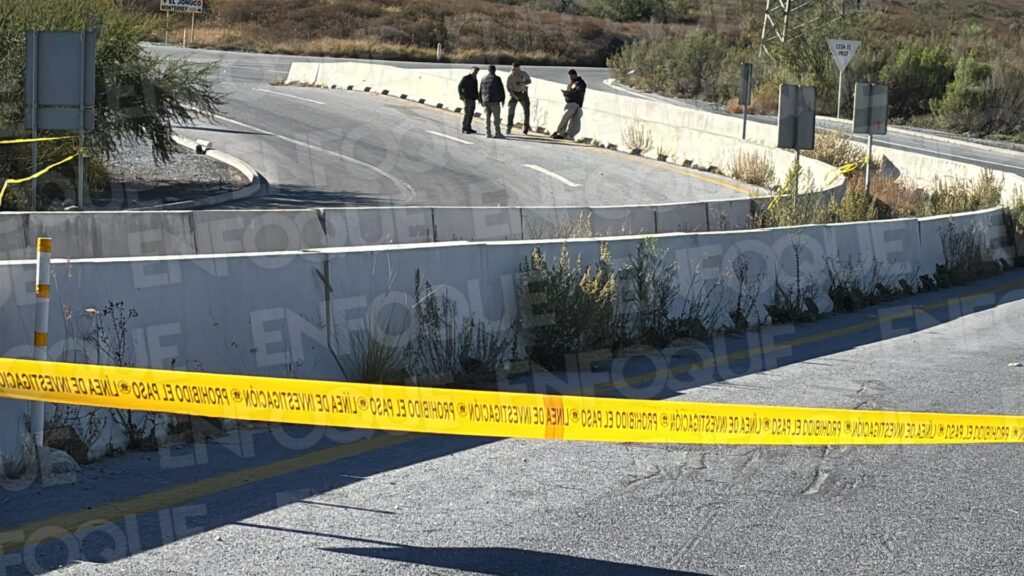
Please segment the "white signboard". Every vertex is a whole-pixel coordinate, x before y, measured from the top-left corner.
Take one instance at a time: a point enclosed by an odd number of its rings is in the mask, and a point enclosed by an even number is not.
[[[160,11],[171,12],[198,13],[203,13],[203,0],[161,0],[160,7]]]
[[[855,55],[861,44],[861,41],[850,40],[828,39],[827,42],[829,46],[830,50],[839,69],[840,73],[844,72],[846,68]]]

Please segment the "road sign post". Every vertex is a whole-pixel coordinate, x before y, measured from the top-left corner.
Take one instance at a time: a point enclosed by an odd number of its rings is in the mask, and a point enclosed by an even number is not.
[[[741,63],[741,69],[739,95],[738,99],[743,109],[742,139],[746,140],[748,115],[748,107],[751,102],[752,82],[752,64],[748,63]]]
[[[26,31],[26,57],[25,116],[34,137],[42,130],[78,132],[78,173],[76,198],[79,207],[84,206],[85,182],[84,142],[85,132],[93,129],[95,122],[95,56],[99,29],[95,28],[87,31],[75,32],[47,31]],[[32,208],[38,209],[38,189],[34,178]],[[33,174],[38,171],[38,152],[33,147]]]
[[[843,78],[845,70],[861,45],[861,41],[851,40],[828,39],[827,43],[839,70],[839,79],[836,117],[840,119],[841,115],[843,84]]]
[[[165,45],[169,40],[169,19],[172,12],[189,14],[191,17],[191,41],[194,45],[195,21],[196,14],[202,14],[204,7],[204,0],[160,0],[160,10],[166,13],[165,22]],[[183,30],[183,35],[182,46],[187,48],[189,41],[189,27],[187,23]]]
[[[888,110],[888,86],[869,83],[857,83],[855,87],[854,103],[853,134],[866,134],[868,139],[868,153],[865,174],[865,192],[870,195],[871,177],[871,166],[873,150],[873,136],[878,135],[883,135],[887,134]]]
[[[799,190],[800,150],[814,150],[816,122],[816,92],[815,87],[780,84],[778,118],[778,137],[777,148],[793,149],[796,153],[797,173],[793,191],[793,201],[795,205]]]

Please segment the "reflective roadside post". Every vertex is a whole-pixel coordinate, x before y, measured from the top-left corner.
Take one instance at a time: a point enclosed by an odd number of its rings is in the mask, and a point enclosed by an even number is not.
[[[865,175],[865,192],[870,195],[871,175],[871,166],[873,150],[873,135],[883,135],[887,134],[888,112],[888,88],[884,85],[869,83],[857,83],[855,87],[853,127],[853,134],[866,134],[868,141],[868,151]]]
[[[816,91],[814,87],[782,84],[779,91],[778,128],[777,148],[794,150],[796,155],[797,173],[793,189],[793,201],[795,206],[799,189],[800,150],[813,150],[815,143],[816,113]]]
[[[745,140],[747,132],[748,108],[751,102],[752,82],[752,64],[748,63],[741,63],[741,69],[739,93],[738,99],[743,108],[743,116],[742,139]]]
[[[47,361],[49,302],[50,304],[50,258],[52,246],[52,239],[47,237],[38,237],[37,242],[37,252],[35,294],[36,298],[34,332],[34,360]],[[31,407],[30,426],[34,444],[36,448],[37,462],[40,462],[44,441],[45,403],[41,402],[33,402]]]

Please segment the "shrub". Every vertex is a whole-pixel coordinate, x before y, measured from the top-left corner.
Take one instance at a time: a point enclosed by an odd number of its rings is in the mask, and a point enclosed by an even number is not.
[[[968,283],[983,275],[985,271],[984,255],[982,251],[983,237],[979,229],[972,228],[958,231],[951,220],[945,229],[940,232],[944,263],[936,266],[935,281],[939,287],[946,287]]]
[[[723,62],[728,54],[728,43],[721,35],[705,31],[697,31],[681,36],[669,36],[654,40],[637,42],[625,45],[618,53],[609,59],[608,65],[619,80],[640,89],[692,98],[701,96],[710,99],[721,98],[719,78],[724,71]]]
[[[981,61],[973,54],[967,54],[958,59],[953,81],[949,83],[942,98],[931,101],[931,108],[937,119],[950,129],[963,132],[983,133],[989,128],[990,122],[986,111],[999,104],[994,101],[989,82],[992,76],[992,66]]]
[[[439,295],[429,282],[422,283],[419,270],[415,274],[414,299],[414,311],[416,322],[416,331],[413,340],[407,345],[408,370],[420,383],[447,384],[493,384],[501,367],[514,356],[516,334],[514,327],[492,330],[481,321],[469,317],[459,320],[456,303],[445,292]]]
[[[386,333],[387,329],[381,330],[375,322],[371,322],[366,330],[350,332],[349,337],[351,351],[350,360],[342,366],[342,372],[347,381],[381,384],[392,384],[404,382],[407,377],[403,348],[397,344],[392,336]]]
[[[864,161],[866,157],[866,151],[860,146],[840,131],[828,130],[816,137],[814,150],[807,152],[807,156],[816,159],[832,166],[840,167],[850,164],[858,164]]]
[[[552,370],[565,369],[567,357],[584,352],[611,349],[615,342],[617,332],[616,305],[616,276],[611,265],[611,257],[607,244],[601,242],[599,262],[584,266],[580,257],[572,260],[567,244],[563,244],[557,262],[549,263],[541,249],[536,247],[521,268],[520,285],[520,305],[523,327],[529,342],[527,354],[533,361]]]
[[[622,140],[626,149],[632,153],[638,155],[648,152],[653,146],[653,139],[651,131],[644,125],[636,121],[632,121],[622,130]]]
[[[695,7],[693,0],[576,0],[572,5],[579,5],[578,9],[587,14],[601,18],[607,18],[615,21],[626,22],[642,21],[671,22],[690,20]]]
[[[658,347],[666,346],[679,332],[678,323],[673,321],[670,314],[672,305],[679,291],[676,279],[678,263],[665,261],[666,251],[658,249],[656,239],[648,237],[640,241],[626,264],[618,273],[620,287],[623,293],[623,308],[621,321],[623,329],[622,339],[624,343],[648,345]]]
[[[878,82],[889,86],[890,114],[896,118],[908,119],[928,112],[930,100],[942,98],[946,92],[946,87],[954,79],[955,63],[948,45],[927,45],[915,38],[900,45],[895,54],[883,67]]]
[[[956,179],[950,181],[936,180],[928,200],[928,215],[939,215],[973,211],[995,207],[1000,203],[1003,184],[1003,180],[996,178],[992,170],[984,170],[977,180]]]
[[[879,218],[885,219],[894,218],[903,218],[925,216],[928,212],[928,196],[926,192],[908,184],[903,179],[896,179],[880,174],[872,175],[871,188],[871,196],[875,201]],[[864,175],[862,171],[858,171],[847,176],[847,190],[864,190]]]
[[[772,189],[777,183],[774,165],[767,153],[746,152],[740,151],[734,155],[728,168],[730,177],[765,189]]]
[[[800,232],[790,233],[790,241],[793,249],[795,266],[794,283],[788,287],[782,287],[777,272],[772,302],[766,306],[766,310],[774,323],[791,323],[812,321],[820,317],[820,312],[816,304],[817,288],[812,275],[802,276],[801,269],[803,261],[804,241]]]
[[[826,263],[829,279],[829,287],[828,294],[837,312],[847,312],[889,301],[905,295],[912,295],[915,291],[909,279],[884,274],[880,271],[882,263],[877,260],[872,260],[869,274],[863,276],[861,266],[853,264],[852,260],[837,262],[827,258]]]

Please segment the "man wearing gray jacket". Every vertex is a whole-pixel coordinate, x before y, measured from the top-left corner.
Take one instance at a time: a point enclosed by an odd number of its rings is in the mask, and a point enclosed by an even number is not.
[[[480,102],[484,105],[486,133],[487,137],[501,139],[505,138],[500,131],[501,125],[501,108],[506,98],[505,90],[502,81],[496,74],[496,68],[493,64],[488,69],[488,75],[483,78],[480,85]],[[493,121],[494,134],[492,137],[492,119]]]

